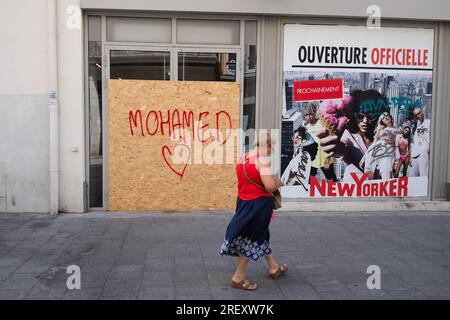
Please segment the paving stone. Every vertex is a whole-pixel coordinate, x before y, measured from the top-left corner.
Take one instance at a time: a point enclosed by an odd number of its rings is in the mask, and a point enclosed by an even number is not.
[[[35,252],[31,258],[32,260],[36,260],[52,262],[56,261],[59,257],[63,255],[64,251],[59,249],[55,250],[48,250],[44,248],[39,249],[41,250]]]
[[[390,275],[388,276],[382,276],[381,279],[381,287],[383,290],[392,291],[413,290],[414,288],[407,282],[397,277]]]
[[[175,284],[175,280],[174,273],[173,273],[169,271],[144,271],[143,275],[141,280],[142,286],[172,286]]]
[[[146,256],[146,250],[133,251],[125,250],[121,250],[116,254],[115,263],[118,264],[144,264]]]
[[[173,300],[175,296],[175,288],[170,286],[154,286],[146,287],[148,286],[144,287],[141,287],[139,294],[138,299],[143,300]]]
[[[82,272],[85,273],[100,273],[100,272],[104,273],[108,273],[113,269],[114,265],[112,262],[101,260],[89,260],[89,262],[84,266],[83,267]]]
[[[0,241],[0,250],[10,251],[11,250],[18,246],[21,242],[22,241]],[[1,229],[1,223],[0,226],[0,231],[3,232]]]
[[[115,265],[109,273],[107,278],[114,279],[125,279],[140,278],[143,272],[143,265],[123,264],[125,265]]]
[[[0,282],[6,279],[11,275],[12,275],[17,268],[18,267],[0,267]]]
[[[148,246],[146,257],[146,259],[147,259],[167,258],[173,256],[173,251],[174,253],[173,247],[169,246]]]
[[[24,299],[28,300],[37,299],[61,299],[64,295],[68,288],[63,285],[56,287],[49,287],[43,283],[37,283],[27,294]]]
[[[105,300],[109,301],[122,300],[137,300],[137,297],[135,296],[118,296],[112,297],[114,296],[108,297],[100,296],[98,300]]]
[[[49,270],[53,265],[47,261],[43,260],[28,260],[28,261],[21,265],[15,272],[16,274],[27,273],[43,273]]]
[[[208,272],[207,273],[208,283],[212,286],[220,287],[222,286],[226,286],[230,285],[231,280],[232,272],[214,271],[210,271]]]
[[[187,293],[175,294],[175,299],[178,300],[212,300],[212,295],[210,294],[204,294],[198,293],[192,292],[194,293]]]
[[[192,283],[207,282],[207,277],[206,273],[198,270],[194,271],[186,272],[185,273],[181,272],[176,272],[174,276],[174,280],[176,284],[180,284],[184,285],[188,283]]]
[[[329,291],[344,291],[349,288],[338,280],[333,280],[331,281],[323,281],[325,282],[311,284],[311,285],[318,293]]]
[[[145,261],[145,271],[160,271],[173,270],[175,266],[175,263],[173,258],[154,258],[148,259],[148,257]]]
[[[179,282],[175,282],[175,293],[178,294],[186,294],[191,292],[205,294],[209,294],[210,292],[210,287],[208,282],[206,281],[200,282],[190,281],[188,282],[181,283]]]
[[[132,297],[137,298],[140,284],[140,279],[125,279],[117,280],[113,279],[107,281],[104,288],[102,292],[102,297],[108,298],[117,297]]]
[[[450,296],[450,289],[440,285],[434,285],[429,283],[421,285],[413,284],[415,289],[424,295],[431,299],[437,299],[441,300],[444,299],[448,300]]]
[[[231,288],[231,286],[227,285],[229,286],[211,286],[211,290],[212,298],[215,300],[234,300],[239,299],[238,290],[236,289]]]
[[[28,290],[10,289],[0,289],[0,300],[22,300],[28,292]]]
[[[82,272],[81,275],[81,288],[83,289],[88,288],[86,289],[99,288],[103,288],[108,279],[108,273],[100,272]]]
[[[0,257],[0,266],[3,267],[18,267],[28,260],[29,258],[29,256],[21,256],[23,257],[17,256],[13,256],[15,257],[9,256],[2,256],[4,257]]]
[[[321,300],[322,298],[319,294],[312,286],[305,284],[301,285],[283,285],[279,287],[286,298],[286,299],[297,300]]]
[[[400,300],[426,300],[427,296],[414,289],[411,289],[407,290],[390,290],[386,291],[393,299]]]
[[[252,293],[252,298],[256,300],[283,300],[287,298],[285,296],[279,287],[266,288],[265,286],[261,285],[261,281],[259,281],[259,286],[257,290],[253,292]]]
[[[321,292],[320,295],[324,300],[353,300],[357,299],[357,297],[356,293],[355,293],[348,289],[348,290],[328,291]]]
[[[18,290],[30,289],[37,283],[39,279],[37,274],[14,274],[9,277],[0,285],[0,289],[20,289]]]
[[[64,295],[62,299],[65,300],[95,300],[99,299],[103,290],[103,288],[85,288],[81,287],[83,288],[79,290],[67,290]]]
[[[361,289],[351,290],[354,295],[354,299],[361,300],[390,300],[394,298],[385,291],[381,289],[374,289],[370,290],[366,288],[367,289]]]

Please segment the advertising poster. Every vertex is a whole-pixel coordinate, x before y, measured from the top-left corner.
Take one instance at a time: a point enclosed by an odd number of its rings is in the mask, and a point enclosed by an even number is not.
[[[358,197],[424,197],[428,196],[431,127],[433,54],[434,31],[430,29],[406,28],[384,28],[372,30],[362,26],[333,26],[286,24],[284,31],[284,75],[281,152],[282,196],[288,198]]]

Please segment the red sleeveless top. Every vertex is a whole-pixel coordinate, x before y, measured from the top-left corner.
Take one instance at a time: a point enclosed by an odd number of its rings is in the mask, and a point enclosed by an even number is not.
[[[244,157],[242,157],[236,167],[236,171],[238,180],[238,197],[243,200],[254,200],[260,197],[272,197],[272,195],[266,191],[255,185],[249,180],[245,174],[242,163],[243,163]],[[262,186],[264,186],[259,173],[256,168],[255,161],[259,155],[252,155],[247,161],[245,165],[246,170],[249,177],[254,181]]]

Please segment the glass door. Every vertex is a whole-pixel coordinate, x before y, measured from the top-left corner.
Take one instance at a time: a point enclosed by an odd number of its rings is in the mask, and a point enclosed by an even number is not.
[[[154,80],[203,81],[213,81],[240,82],[242,69],[239,62],[240,49],[200,48],[152,47],[118,46],[106,46],[105,50],[106,60],[104,74],[106,81],[103,87],[103,96],[108,98],[108,88],[107,84],[109,79],[138,80]],[[99,128],[91,132],[102,132],[96,144],[102,141],[103,148],[99,146],[102,151],[94,161],[90,161],[89,194],[91,208],[98,207],[108,208],[108,170],[107,166],[108,144],[107,138],[108,134],[108,101],[104,98],[102,112],[98,121],[90,121]]]
[[[106,66],[104,75],[106,80],[103,86],[103,96],[108,98],[108,80],[112,79],[127,80],[164,80],[168,81],[173,79],[172,75],[174,74],[172,69],[174,65],[173,61],[174,57],[172,53],[173,49],[169,48],[122,46],[106,46],[105,50],[106,60]],[[91,157],[90,163],[89,188],[89,203],[91,208],[101,207],[107,209],[108,207],[108,170],[107,166],[108,144],[108,104],[107,99],[103,99],[103,112],[99,113],[98,119],[91,119],[91,125],[98,127],[90,131],[102,133],[95,139],[90,139],[90,144],[100,144],[98,149],[102,150],[95,157]]]

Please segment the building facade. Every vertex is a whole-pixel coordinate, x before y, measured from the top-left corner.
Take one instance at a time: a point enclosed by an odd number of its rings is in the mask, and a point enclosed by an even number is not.
[[[426,190],[410,197],[406,194],[392,197],[387,201],[446,201],[450,175],[450,3],[445,0],[430,1],[425,5],[418,1],[394,1],[380,0],[377,5],[381,12],[381,30],[371,30],[371,1],[347,0],[346,4],[330,1],[277,1],[265,0],[214,2],[197,1],[93,0],[16,0],[0,2],[2,73],[0,91],[0,212],[84,212],[110,209],[108,124],[109,80],[142,80],[235,82],[240,84],[239,129],[280,129],[280,163],[282,174],[293,159],[292,135],[305,122],[301,111],[305,103],[294,96],[297,81],[343,79],[343,96],[357,90],[376,90],[389,101],[404,98],[419,104],[432,128],[429,132],[429,168],[426,179],[419,180]],[[427,49],[429,68],[385,68],[376,72],[366,71],[372,67],[354,66],[355,72],[343,71],[345,61],[331,69],[333,61],[313,68],[305,64],[294,69],[295,63],[285,66],[291,54],[287,49],[297,43],[314,43],[325,28],[334,39],[349,31],[353,47],[364,46],[357,33],[382,32],[384,28],[394,32],[382,34],[383,47],[394,46],[404,40],[402,34],[412,34],[406,45],[417,50]],[[403,113],[404,104],[394,102],[389,109],[396,127],[409,121],[416,126],[411,109]],[[349,164],[336,161],[333,166],[339,182]],[[299,201],[294,189],[284,194],[287,201]],[[240,152],[251,145],[251,138],[241,139]],[[327,202],[331,199],[313,199],[308,192],[305,197],[311,202]],[[343,198],[338,201],[366,201],[372,198]],[[302,33],[306,25],[311,31],[308,37]],[[419,31],[425,31],[423,49]],[[301,59],[300,53],[295,50],[294,59]],[[316,177],[320,181],[324,176],[320,170]],[[418,185],[411,185],[409,190],[416,190]],[[331,41],[324,38],[324,45]]]

